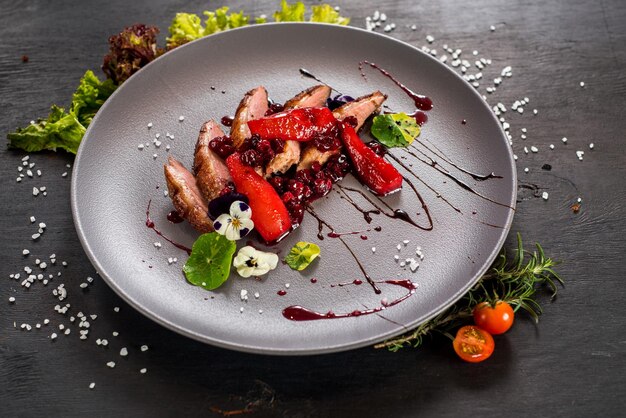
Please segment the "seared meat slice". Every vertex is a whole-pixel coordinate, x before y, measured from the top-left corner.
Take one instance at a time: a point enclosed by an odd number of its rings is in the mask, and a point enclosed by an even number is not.
[[[351,102],[347,103],[333,111],[333,115],[340,120],[353,115],[357,120],[357,124],[354,130],[358,131],[369,116],[373,113],[378,110],[387,97],[378,90],[368,95],[360,97]],[[297,168],[298,170],[307,169],[316,161],[323,165],[331,156],[337,154],[340,150],[334,150],[323,152],[317,149],[313,144],[309,144],[301,154],[301,159]]]
[[[376,91],[368,95],[360,97],[351,102],[345,104],[333,111],[333,115],[340,120],[350,116],[357,118],[357,124],[355,128],[355,132],[359,130],[367,118],[373,113],[378,110],[387,97],[386,95],[379,91]]]
[[[210,232],[214,230],[212,221],[208,218],[208,206],[197,185],[196,180],[192,174],[178,161],[172,157],[168,157],[168,163],[164,165],[164,171],[168,189],[169,195],[177,212],[193,226],[197,230],[201,232]]]
[[[295,96],[284,104],[284,109],[288,110],[296,108],[309,107],[317,107],[325,105],[326,101],[330,95],[331,91],[331,88],[325,85],[316,85],[301,92]]]
[[[248,121],[264,117],[268,107],[268,95],[266,90],[262,85],[247,92],[238,107],[233,121],[230,133],[231,138],[234,144],[235,148],[239,148],[246,138],[250,137],[250,131],[247,124]]]
[[[299,141],[286,141],[285,146],[282,153],[277,154],[268,164],[265,170],[265,174],[267,178],[274,173],[285,173],[293,165],[300,161],[301,151],[301,147]],[[285,103],[284,108],[286,110],[305,107],[319,107],[324,105],[331,92],[330,87],[323,85],[316,85],[303,91]]]
[[[198,187],[207,202],[217,197],[222,189],[232,180],[229,172],[224,162],[209,147],[209,142],[215,138],[224,136],[224,133],[218,124],[213,121],[208,121],[202,125],[195,149],[194,157],[193,170]]]

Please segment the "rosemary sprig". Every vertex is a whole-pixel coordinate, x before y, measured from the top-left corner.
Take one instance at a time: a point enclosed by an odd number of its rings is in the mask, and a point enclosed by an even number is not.
[[[558,263],[546,257],[541,246],[536,243],[536,250],[532,252],[524,250],[519,232],[516,237],[518,245],[512,260],[508,261],[506,250],[502,250],[496,261],[467,294],[447,310],[419,326],[411,332],[376,345],[375,348],[387,348],[394,352],[404,347],[417,347],[422,344],[424,337],[428,336],[435,332],[450,335],[451,330],[466,322],[472,315],[473,308],[479,303],[486,301],[493,305],[498,300],[506,301],[511,305],[516,313],[520,310],[526,311],[537,323],[542,311],[541,307],[533,297],[538,289],[547,288],[551,291],[551,300],[557,295],[557,282],[563,284],[562,280],[553,269]]]

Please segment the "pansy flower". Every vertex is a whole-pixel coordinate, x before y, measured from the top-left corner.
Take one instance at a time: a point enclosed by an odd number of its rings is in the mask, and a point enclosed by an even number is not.
[[[235,201],[230,205],[229,214],[222,214],[214,221],[213,225],[216,232],[224,236],[229,240],[234,241],[246,236],[254,227],[254,222],[250,219],[252,212],[248,204],[242,201]]]
[[[278,256],[273,253],[260,251],[250,246],[245,246],[240,249],[233,261],[233,265],[237,270],[238,274],[243,277],[258,276],[263,275],[276,268],[278,263]]]

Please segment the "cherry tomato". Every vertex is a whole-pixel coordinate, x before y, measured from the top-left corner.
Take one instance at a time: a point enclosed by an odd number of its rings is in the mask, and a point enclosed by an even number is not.
[[[488,332],[476,326],[471,325],[469,326],[464,326],[459,329],[453,342],[454,349],[458,356],[465,361],[475,363],[483,361],[490,357],[493,352],[495,345],[493,338]]]
[[[477,305],[473,310],[473,316],[475,324],[493,335],[497,335],[502,334],[509,330],[513,324],[514,320],[514,312],[511,306],[507,302],[501,301],[497,301],[494,307],[487,302],[483,302]]]

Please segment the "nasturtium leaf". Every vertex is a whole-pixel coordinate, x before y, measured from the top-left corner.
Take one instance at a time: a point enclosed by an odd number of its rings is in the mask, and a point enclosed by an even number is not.
[[[301,241],[294,245],[287,256],[285,258],[285,262],[294,270],[301,271],[310,265],[312,261],[320,255],[320,247],[313,243]]]
[[[411,144],[420,133],[420,127],[414,118],[404,113],[398,113],[394,114],[389,114],[379,115],[374,118],[371,129],[371,134],[384,145],[388,147],[405,147]]]
[[[236,250],[236,244],[225,237],[215,232],[202,234],[193,244],[191,255],[183,267],[183,271],[188,281],[192,284],[203,287],[208,290],[213,290],[219,287],[228,279],[233,256]]]

